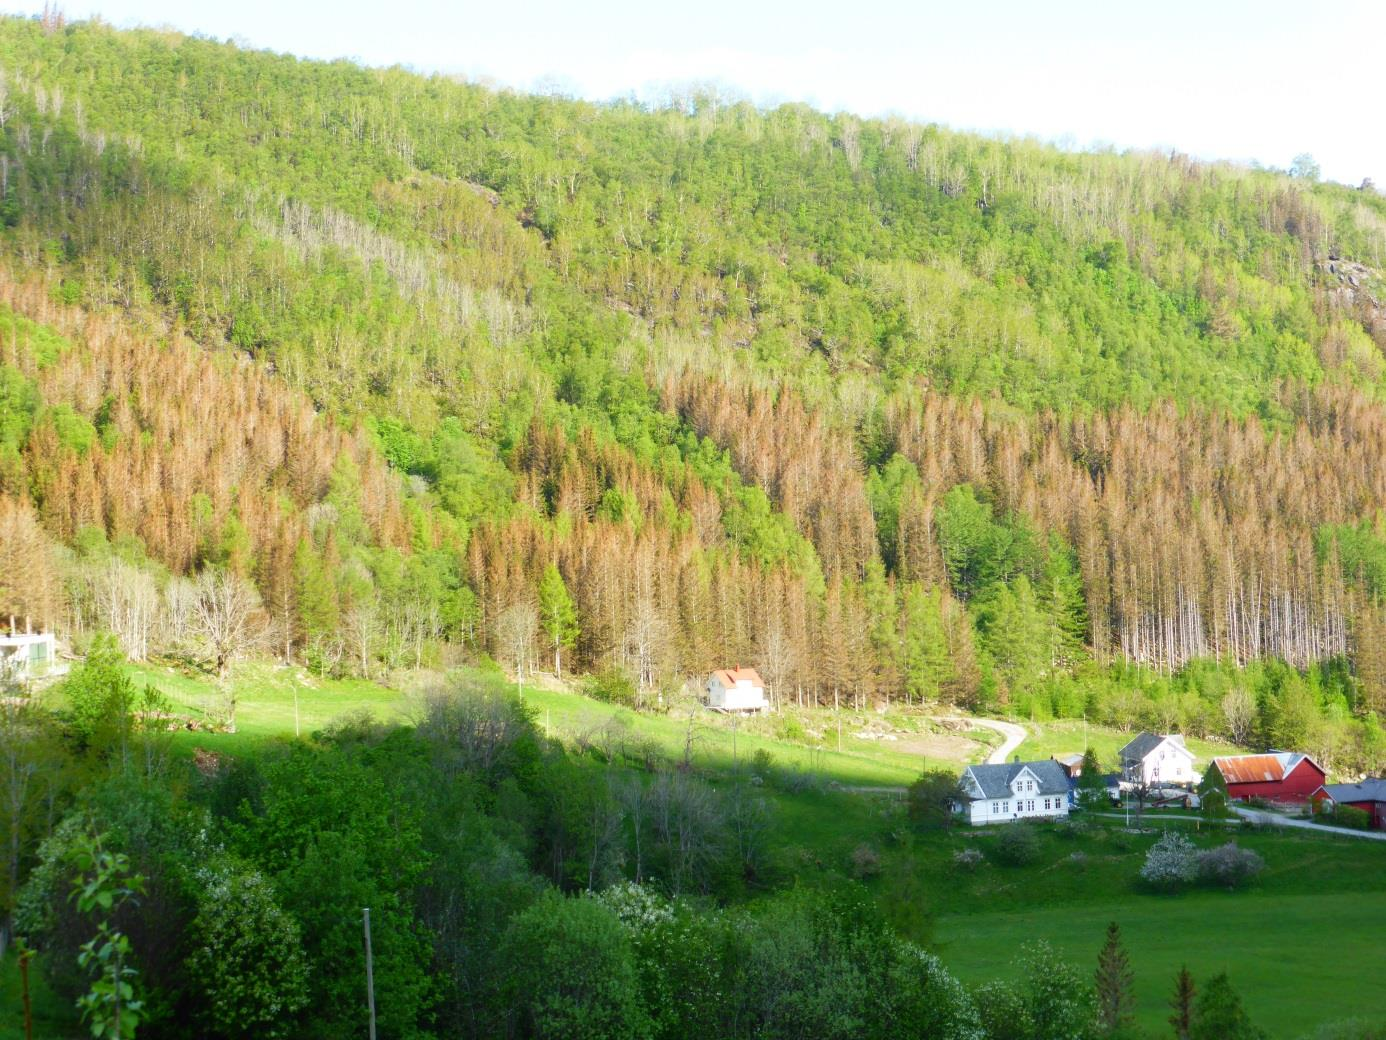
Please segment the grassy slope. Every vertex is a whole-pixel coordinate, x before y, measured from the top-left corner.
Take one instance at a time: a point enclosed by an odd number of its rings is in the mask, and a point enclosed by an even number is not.
[[[1167,1004],[1179,967],[1187,965],[1198,981],[1226,970],[1257,1023],[1276,1039],[1297,1037],[1326,1022],[1349,1017],[1386,1020],[1386,987],[1352,983],[1380,956],[1380,924],[1386,920],[1386,892],[1290,896],[1201,893],[1166,899],[1135,896],[1094,905],[950,918],[938,923],[939,954],[961,979],[972,984],[1002,975],[1022,936],[1045,937],[1072,963],[1092,967],[1108,921],[1120,922],[1136,976],[1139,1024],[1156,1035],[1166,1035]]]
[[[1106,824],[1079,839],[1044,833],[1039,862],[1025,869],[986,863],[974,874],[961,876],[952,868],[951,852],[966,845],[989,851],[996,832],[961,832],[897,854],[880,883],[882,900],[893,904],[912,889],[930,893],[942,914],[931,922],[931,942],[949,967],[969,984],[1007,976],[1022,943],[1044,937],[1086,974],[1093,966],[1108,921],[1120,923],[1135,969],[1140,1024],[1158,1036],[1166,1034],[1166,1004],[1176,971],[1185,963],[1198,979],[1226,970],[1255,1020],[1275,1038],[1294,1038],[1324,1022],[1353,1016],[1386,1017],[1386,989],[1346,985],[1379,950],[1381,925],[1386,916],[1386,850],[1374,843],[1242,830],[1238,843],[1256,850],[1266,860],[1266,873],[1253,889],[1239,893],[1196,891],[1171,897],[1144,891],[1135,879],[1153,835],[1133,838]],[[1193,837],[1202,846],[1222,841],[1204,830]],[[1080,850],[1088,857],[1085,868],[1077,869],[1069,857]]]
[[[796,713],[795,720],[808,729],[824,731],[823,747],[809,737],[793,741],[782,736],[783,718],[734,720],[681,703],[667,714],[640,713],[567,691],[526,687],[522,695],[536,712],[538,724],[563,739],[591,738],[613,721],[628,742],[650,741],[667,758],[682,758],[691,711],[693,718],[693,759],[700,767],[716,770],[730,769],[734,756],[749,760],[758,749],[768,751],[777,767],[816,773],[827,779],[850,785],[904,785],[919,774],[921,757],[896,749],[888,742],[857,739],[853,732],[868,720],[861,716],[845,718],[841,753],[836,750],[836,734],[826,712]],[[209,745],[232,746],[246,739],[295,733],[295,696],[300,733],[306,735],[335,718],[363,710],[383,719],[409,717],[418,703],[412,696],[363,680],[321,680],[302,671],[258,663],[241,666],[233,676],[238,702],[238,731],[233,739],[221,734],[197,734],[197,739]],[[129,666],[136,685],[152,684],[168,696],[178,711],[198,717],[215,710],[221,698],[211,681],[160,665]],[[917,720],[900,720],[901,726],[918,727]]]

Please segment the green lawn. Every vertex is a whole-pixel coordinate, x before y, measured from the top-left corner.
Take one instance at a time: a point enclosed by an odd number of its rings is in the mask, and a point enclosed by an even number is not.
[[[230,679],[237,696],[237,731],[252,736],[292,734],[296,727],[305,735],[342,715],[365,710],[381,718],[404,717],[410,706],[410,699],[399,692],[366,680],[321,679],[300,668],[288,668],[264,662],[249,662],[236,666]],[[149,683],[164,692],[180,710],[198,718],[221,710],[224,697],[210,677],[195,676],[167,665],[128,665],[131,677],[139,687]]]
[[[905,848],[887,849],[883,875],[874,884],[882,909],[903,929],[933,947],[949,968],[970,984],[1012,976],[1012,963],[1024,942],[1047,939],[1086,977],[1091,971],[1108,921],[1119,922],[1133,961],[1142,1025],[1154,1035],[1166,1036],[1166,1004],[1176,972],[1185,963],[1198,979],[1226,970],[1256,1020],[1277,1040],[1291,1040],[1319,1025],[1353,1016],[1386,1018],[1386,987],[1346,984],[1379,958],[1386,921],[1386,848],[1373,842],[1260,829],[1212,830],[1193,821],[1148,820],[1152,834],[1129,835],[1118,821],[1102,820],[1077,833],[1042,825],[1038,859],[1028,867],[1003,866],[994,857],[999,828],[964,829],[915,837]],[[1266,869],[1252,888],[1238,893],[1197,889],[1171,896],[1148,892],[1137,877],[1146,852],[1163,828],[1182,828],[1202,848],[1231,839],[1263,856]],[[961,848],[978,848],[987,860],[973,872],[958,872],[952,857]],[[925,920],[911,919],[910,907],[929,907]]]
[[[722,772],[764,749],[778,769],[810,772],[844,785],[893,786],[909,784],[925,765],[925,756],[900,749],[890,740],[863,740],[858,733],[888,727],[904,738],[929,738],[928,725],[918,716],[893,715],[888,723],[873,713],[842,714],[842,751],[837,750],[837,717],[827,711],[793,711],[785,715],[734,719],[682,702],[665,713],[641,712],[591,699],[577,692],[526,686],[522,694],[542,729],[566,741],[598,740],[602,729],[613,726],[625,743],[649,742],[667,759],[682,759],[692,717],[692,760],[702,768]],[[181,741],[234,750],[257,738],[298,733],[305,735],[344,715],[365,710],[380,719],[408,719],[419,706],[418,699],[369,681],[321,679],[302,670],[258,662],[238,666],[231,679],[237,698],[237,734],[195,733]],[[226,700],[210,678],[164,664],[129,665],[130,676],[139,685],[151,684],[167,695],[179,712],[200,719],[218,714]],[[934,756],[930,762],[954,766],[983,754],[988,732],[976,742],[954,739],[948,754]]]
[[[935,925],[936,949],[950,969],[968,984],[1007,976],[1020,942],[1044,937],[1086,974],[1094,967],[1108,921],[1119,922],[1136,977],[1139,1024],[1154,1035],[1167,1036],[1168,1001],[1179,967],[1187,965],[1197,982],[1225,970],[1254,1020],[1276,1040],[1293,1040],[1325,1023],[1353,1017],[1386,1021],[1386,988],[1376,980],[1386,922],[1386,891],[1326,895],[1200,892],[1170,897],[1135,895],[1088,905],[949,916]]]
[[[838,752],[835,725],[828,712],[803,712],[754,718],[735,718],[711,712],[690,703],[681,703],[666,714],[639,712],[594,700],[574,692],[527,688],[523,696],[537,714],[537,722],[550,733],[569,741],[584,736],[593,737],[611,723],[628,734],[629,739],[650,741],[668,758],[681,760],[692,727],[692,759],[703,768],[726,771],[737,761],[750,761],[759,749],[769,754],[776,768],[816,773],[844,785],[895,786],[908,784],[920,774],[923,757],[893,748],[889,743],[863,740],[855,735],[865,721],[859,717],[844,714],[842,750]],[[827,734],[820,743],[807,736],[786,737],[785,729],[793,724],[809,731],[822,730]]]

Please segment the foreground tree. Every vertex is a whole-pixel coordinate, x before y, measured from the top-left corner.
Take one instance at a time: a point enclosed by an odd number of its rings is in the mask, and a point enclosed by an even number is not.
[[[298,924],[278,906],[271,887],[261,874],[241,868],[231,859],[224,858],[199,872],[198,879],[203,886],[198,913],[192,925],[193,949],[189,964],[190,976],[203,991],[203,1036],[228,1038],[249,1035],[274,1038],[290,1035],[295,1015],[307,1004],[307,971]]]
[[[1130,1028],[1134,1020],[1134,977],[1127,954],[1122,944],[1119,926],[1115,921],[1108,925],[1104,946],[1099,954],[1095,978],[1096,1024],[1100,1035],[1106,1037],[1123,1036]]]
[[[1233,988],[1226,973],[1220,973],[1208,981],[1197,998],[1189,1028],[1189,1040],[1264,1040],[1266,1034],[1252,1024],[1243,1007],[1240,997]]]
[[[132,949],[129,937],[115,925],[121,907],[135,899],[143,889],[143,877],[131,872],[128,858],[124,854],[107,851],[103,846],[103,837],[99,835],[79,841],[71,859],[77,873],[73,886],[72,897],[79,912],[85,915],[96,915],[98,933],[81,947],[77,962],[91,977],[90,988],[76,1001],[96,1040],[127,1040],[134,1037],[143,1017],[143,1001],[136,997],[137,970],[130,966]]]
[[[629,938],[612,910],[591,898],[566,898],[552,889],[513,920],[501,944],[500,956],[508,966],[505,987],[507,1002],[521,1036],[578,1040],[621,1040],[644,1035],[648,1022],[639,1001],[636,971]]]
[[[909,819],[917,826],[927,828],[947,827],[955,818],[955,805],[961,801],[963,794],[956,775],[951,770],[927,770],[908,788],[907,799]]]
[[[1182,966],[1177,977],[1175,991],[1169,1003],[1173,1012],[1168,1020],[1174,1031],[1176,1040],[1189,1040],[1192,1027],[1196,989],[1193,978],[1186,966]]]

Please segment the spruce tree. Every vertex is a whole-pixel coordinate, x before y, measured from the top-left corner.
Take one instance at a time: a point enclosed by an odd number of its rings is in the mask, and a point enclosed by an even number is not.
[[[1193,979],[1186,966],[1182,966],[1176,980],[1176,988],[1170,1003],[1173,1013],[1168,1020],[1174,1029],[1176,1040],[1189,1040],[1192,1024],[1194,1000],[1196,989]]]
[[[1055,669],[1070,668],[1084,657],[1089,625],[1081,575],[1075,553],[1057,532],[1051,533],[1040,592],[1041,604],[1048,618],[1050,666]]]
[[[1078,784],[1081,803],[1086,807],[1093,807],[1100,804],[1104,796],[1106,788],[1103,778],[1100,764],[1094,749],[1090,747],[1084,752]]]
[[[1134,978],[1127,953],[1122,946],[1119,925],[1112,921],[1107,928],[1105,944],[1099,954],[1095,978],[1096,1018],[1099,1035],[1109,1037],[1120,1036],[1132,1025],[1134,1005]]]
[[[902,613],[902,651],[905,686],[908,694],[922,702],[938,701],[943,686],[953,672],[942,612],[941,590],[936,587],[927,591],[921,585],[911,584],[905,592]]]
[[[1231,985],[1226,973],[1220,973],[1208,981],[1195,1003],[1188,1036],[1190,1040],[1264,1040],[1265,1034],[1251,1023],[1242,1005],[1241,999]]]

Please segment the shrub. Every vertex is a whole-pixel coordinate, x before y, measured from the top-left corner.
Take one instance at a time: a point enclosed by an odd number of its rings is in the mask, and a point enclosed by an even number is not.
[[[1108,832],[1110,844],[1119,851],[1124,852],[1129,852],[1135,847],[1135,843],[1133,835],[1129,830],[1113,830]]]
[[[1370,815],[1367,811],[1348,805],[1336,805],[1333,811],[1331,821],[1336,826],[1359,830],[1368,830],[1370,823]]]
[[[792,716],[784,716],[780,721],[780,737],[787,742],[798,743],[808,743],[808,734],[800,721]]]
[[[797,766],[781,774],[780,779],[780,785],[787,793],[796,794],[821,791],[825,786],[823,776],[816,772],[804,770]]]
[[[954,805],[961,801],[963,796],[957,775],[950,770],[927,770],[909,787],[907,797],[907,810],[911,822],[921,828],[947,827],[955,821]]]
[[[1025,823],[1006,824],[1002,829],[997,842],[997,857],[1003,863],[1013,866],[1029,865],[1037,860],[1039,855],[1039,840],[1032,826]]]
[[[587,696],[603,702],[633,707],[637,701],[637,688],[632,678],[621,669],[609,668],[586,677],[581,688]]]
[[[1065,819],[1057,822],[1054,826],[1055,833],[1060,837],[1069,840],[1076,840],[1086,835],[1091,829],[1091,824],[1075,819]]]
[[[772,770],[774,763],[773,755],[766,748],[758,748],[754,753],[751,760],[751,765],[754,773],[764,777]]]
[[[1199,878],[1207,883],[1236,888],[1246,885],[1258,875],[1265,865],[1262,859],[1255,851],[1240,849],[1234,840],[1217,848],[1200,852],[1196,856]]]
[[[618,1040],[646,1035],[646,1021],[639,1001],[636,970],[630,940],[616,913],[597,899],[567,898],[551,890],[511,920],[497,953],[505,969],[504,996],[517,1031],[532,1038],[563,1037],[579,1040]]]
[[[955,868],[961,871],[970,873],[975,872],[984,860],[982,853],[974,848],[965,848],[954,852],[953,859]]]
[[[1194,880],[1198,872],[1197,848],[1183,835],[1176,831],[1169,831],[1154,844],[1149,851],[1140,873],[1141,878],[1154,887],[1166,890],[1174,890]]]
[[[870,844],[861,843],[851,852],[852,875],[859,880],[878,876],[881,870],[879,853]]]

